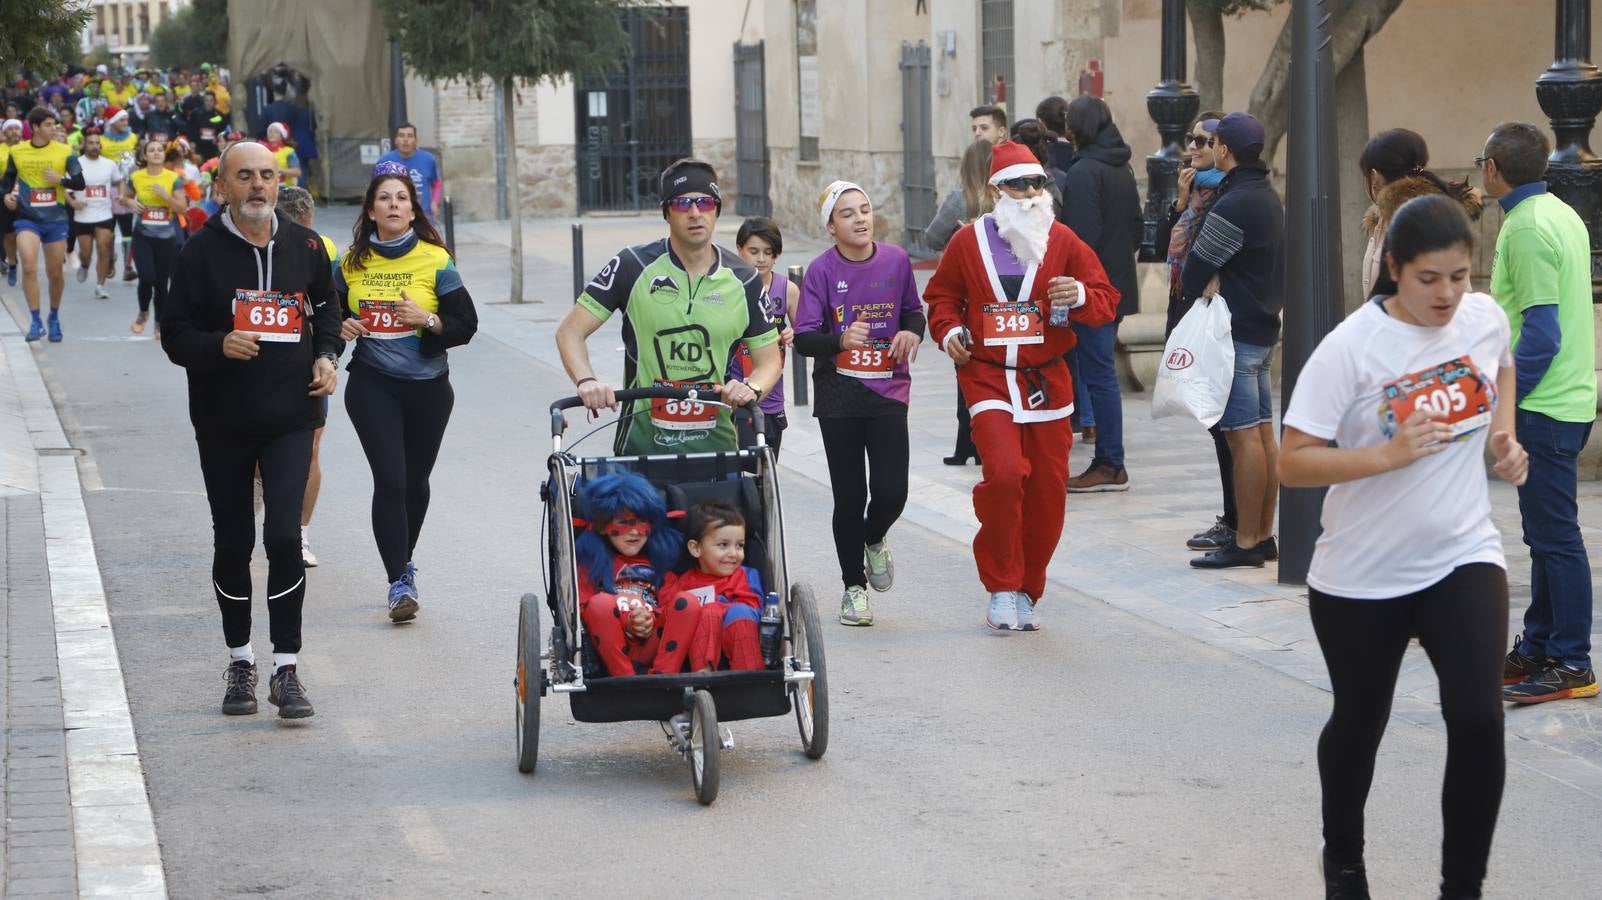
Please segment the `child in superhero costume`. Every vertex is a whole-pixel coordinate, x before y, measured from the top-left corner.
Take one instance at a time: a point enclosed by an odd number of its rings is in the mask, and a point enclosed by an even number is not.
[[[758,633],[761,600],[743,569],[746,521],[737,509],[723,502],[706,502],[691,508],[686,521],[687,549],[698,565],[687,572],[670,574],[664,579],[660,596],[672,599],[660,608],[664,626],[662,644],[651,669],[652,673],[678,673],[687,666],[695,672],[714,671],[726,657],[731,670],[764,669]]]
[[[681,537],[669,523],[669,513],[656,488],[640,475],[628,473],[599,476],[583,486],[578,499],[586,525],[575,544],[583,625],[610,675],[642,675],[656,658],[664,629],[656,622],[658,589],[664,576],[681,555]]]

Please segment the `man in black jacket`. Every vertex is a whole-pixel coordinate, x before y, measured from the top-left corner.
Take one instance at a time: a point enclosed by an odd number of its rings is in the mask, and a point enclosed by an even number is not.
[[[1121,135],[1104,100],[1089,95],[1075,98],[1066,108],[1066,126],[1076,148],[1066,174],[1062,221],[1095,252],[1114,288],[1119,292],[1118,319],[1095,328],[1075,321],[1077,369],[1075,391],[1081,424],[1096,428],[1093,460],[1081,474],[1067,481],[1069,493],[1124,491],[1130,486],[1124,459],[1121,397],[1115,365],[1116,332],[1123,317],[1140,311],[1136,255],[1143,225],[1140,197],[1130,162],[1133,153]]]
[[[1284,299],[1283,206],[1260,159],[1265,131],[1257,119],[1246,113],[1232,113],[1222,119],[1215,130],[1214,162],[1226,175],[1194,239],[1181,272],[1181,298],[1185,303],[1203,295],[1220,295],[1229,306],[1235,354],[1234,379],[1223,416],[1216,425],[1225,434],[1232,456],[1238,522],[1234,541],[1190,562],[1197,568],[1259,567],[1278,556],[1273,531],[1277,489],[1277,447],[1272,418],[1271,361],[1280,331],[1280,315]]]
[[[269,149],[252,141],[231,145],[221,158],[217,176],[227,205],[184,245],[173,274],[168,299],[160,311],[161,341],[172,362],[187,368],[190,412],[214,526],[213,585],[230,651],[223,711],[231,715],[256,713],[256,668],[251,642],[251,581],[249,566],[255,542],[252,478],[259,469],[265,510],[263,541],[269,564],[267,594],[274,662],[269,697],[283,718],[310,717],[314,712],[296,672],[305,578],[298,528],[315,430],[324,423],[323,399],[335,389],[341,313],[332,288],[332,268],[322,242],[314,232],[275,213],[278,186],[276,161]]]

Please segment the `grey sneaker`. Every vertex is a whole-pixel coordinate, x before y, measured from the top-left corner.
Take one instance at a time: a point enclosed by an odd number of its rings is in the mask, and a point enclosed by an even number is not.
[[[991,629],[1004,631],[1015,630],[1019,628],[1017,593],[1009,591],[1000,591],[991,593],[989,608],[987,613],[986,622]]]
[[[867,589],[863,586],[852,586],[845,589],[842,599],[841,609],[839,620],[841,624],[851,626],[872,626],[873,618],[869,603]]]
[[[1034,604],[1024,592],[1016,592],[1016,610],[1017,630],[1028,632],[1038,631],[1040,628],[1035,616]]]
[[[258,676],[255,664],[245,660],[232,661],[225,671],[225,694],[222,706],[223,713],[227,715],[247,715],[254,714],[259,710],[255,694]]]
[[[887,539],[877,544],[873,544],[865,546],[866,572],[869,585],[876,591],[883,592],[888,590],[893,586],[895,572],[893,560]]]

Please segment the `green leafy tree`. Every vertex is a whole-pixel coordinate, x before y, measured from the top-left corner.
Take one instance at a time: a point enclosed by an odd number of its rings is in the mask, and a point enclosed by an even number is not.
[[[461,81],[480,87],[486,80],[495,85],[504,114],[508,175],[502,187],[511,219],[512,273],[510,301],[522,302],[523,269],[521,217],[514,107],[518,86],[616,70],[628,47],[619,12],[637,0],[380,0],[389,30],[396,39],[408,66],[423,78],[438,81]]]
[[[78,62],[80,57],[79,40],[91,17],[90,7],[81,0],[4,0],[0,5],[0,72],[10,73],[19,69],[54,74],[68,64]]]
[[[193,69],[204,61],[219,61],[226,57],[228,41],[228,23],[227,0],[195,0],[191,5],[168,16],[154,29],[150,37],[150,57],[153,65],[163,68],[181,67]]]

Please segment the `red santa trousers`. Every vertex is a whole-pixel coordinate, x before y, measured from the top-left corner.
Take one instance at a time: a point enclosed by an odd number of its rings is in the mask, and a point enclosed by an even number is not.
[[[988,592],[1021,591],[1037,602],[1043,594],[1047,567],[1055,551],[1063,529],[1069,452],[1074,436],[1069,418],[1018,424],[1009,412],[989,409],[972,417],[972,439],[983,460],[983,480],[973,489],[973,504],[981,526],[972,544],[981,582]]]

